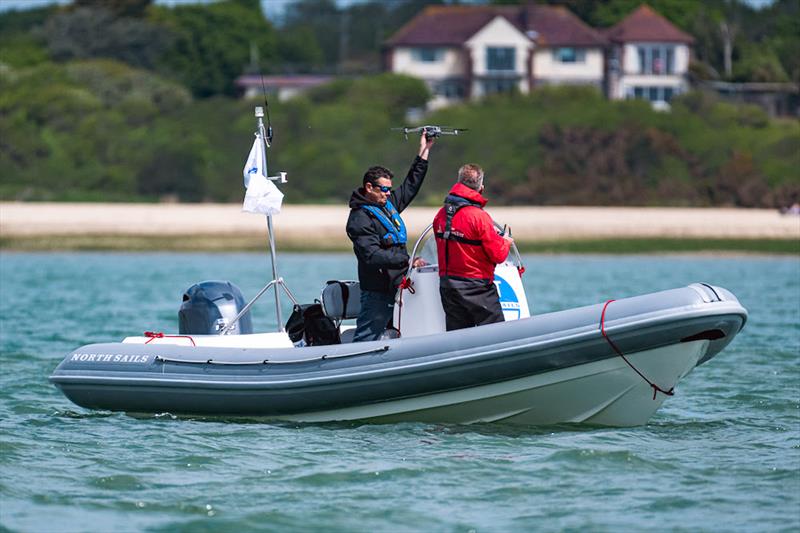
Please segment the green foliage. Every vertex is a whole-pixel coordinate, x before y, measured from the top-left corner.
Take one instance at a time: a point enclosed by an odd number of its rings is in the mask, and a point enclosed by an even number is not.
[[[314,47],[322,52],[323,59],[322,63],[332,65],[337,63],[339,59],[341,26],[343,20],[334,0],[300,0],[291,6],[287,11],[282,33],[291,34],[300,31],[306,36],[312,39],[309,43],[314,43]]]
[[[241,201],[241,168],[253,137],[252,103],[233,100],[233,81],[250,62],[251,44],[258,48],[264,72],[311,65],[320,68],[333,58],[352,72],[376,60],[375,44],[421,8],[421,0],[386,3],[368,2],[339,7],[327,0],[301,1],[278,32],[261,16],[258,0],[230,0],[200,5],[157,6],[146,0],[81,1],[75,7],[0,14],[0,158],[2,199]],[[595,89],[577,87],[538,88],[532,95],[498,96],[432,113],[423,122],[471,129],[463,135],[439,140],[431,156],[431,172],[419,203],[439,204],[463,162],[477,162],[486,169],[488,194],[494,204],[734,205],[763,207],[785,205],[800,197],[800,125],[795,121],[771,121],[758,107],[725,105],[706,93],[691,93],[674,99],[671,113],[657,113],[643,100],[609,102]],[[401,181],[417,149],[417,140],[389,130],[406,124],[406,109],[424,107],[430,95],[424,83],[414,78],[387,74],[340,79],[288,102],[270,102],[276,134],[269,171],[288,170],[287,202],[345,202],[366,168],[377,163],[390,167]],[[739,26],[733,73],[741,79],[772,81],[798,78],[798,16],[788,21],[786,14],[797,10],[797,1],[781,0],[758,14],[746,6],[721,0],[702,3],[659,0],[652,5],[699,39],[705,54],[694,70],[714,78],[720,60],[717,22],[751,14],[754,20]],[[565,0],[578,14],[610,23],[632,10],[632,1]],[[76,57],[120,58],[76,61]]]
[[[307,27],[300,27],[290,32],[280,32],[277,37],[277,52],[281,60],[280,68],[270,68],[270,70],[282,70],[304,72],[311,72],[323,64],[324,60],[322,49],[316,39],[313,30]]]
[[[93,8],[101,7],[112,12],[117,16],[126,17],[142,17],[145,15],[147,8],[151,5],[153,0],[73,0],[73,6]]]
[[[257,5],[249,2],[227,0],[207,5],[179,5],[173,8],[159,7],[152,10],[152,21],[168,27],[174,36],[172,45],[161,59],[161,72],[180,81],[191,89],[194,95],[204,97],[220,94],[235,95],[234,81],[243,71],[250,59],[251,44],[256,46],[266,67],[274,60],[276,37],[271,25],[264,18]]]
[[[540,89],[529,95],[500,96],[435,112],[424,122],[471,129],[462,136],[440,138],[431,154],[431,173],[419,203],[437,204],[452,184],[459,165],[475,161],[486,169],[488,195],[495,204],[660,205],[693,206],[714,205],[783,206],[800,195],[800,177],[797,172],[800,149],[800,125],[795,121],[772,122],[758,107],[724,105],[705,93],[691,93],[674,99],[671,113],[654,112],[647,103],[637,100],[610,102],[592,88],[557,87]],[[242,198],[241,169],[253,137],[252,103],[220,97],[193,101],[187,90],[156,75],[105,59],[7,70],[0,75],[0,165],[4,170],[0,199],[89,199],[122,200],[173,198],[186,201],[238,201]],[[417,149],[417,140],[389,130],[405,124],[404,110],[424,104],[429,95],[422,81],[401,76],[384,75],[336,81],[303,97],[270,106],[276,134],[270,157],[270,172],[289,171],[292,184],[285,188],[288,202],[345,202],[367,167],[378,164],[390,167],[401,180]]]
[[[19,11],[11,11],[0,13],[0,63],[13,67],[22,67],[34,65],[45,61],[49,59],[44,40],[37,31],[54,12],[54,7],[41,8]]]
[[[47,61],[49,56],[43,43],[38,39],[32,35],[26,34],[14,34],[0,38],[0,63],[13,67],[23,67],[35,65]]]
[[[743,81],[756,82],[788,82],[789,78],[782,65],[776,53],[769,49],[765,50],[760,47],[753,45],[743,49],[740,57],[733,70],[733,80],[743,82]]]
[[[49,64],[4,74],[0,95],[0,114],[5,118],[0,123],[0,165],[4,170],[0,195],[4,198],[27,199],[96,199],[117,200],[155,197],[172,192],[168,183],[157,190],[143,186],[141,182],[146,178],[140,171],[167,152],[197,160],[197,146],[184,138],[182,128],[170,115],[190,104],[191,98],[186,90],[148,73],[108,60],[73,63],[60,66]],[[160,137],[156,134],[165,128],[171,131]]]
[[[54,5],[44,7],[20,10],[11,10],[0,13],[0,36],[4,36],[27,33],[32,29],[43,25],[48,18],[57,11],[57,7]]]
[[[42,32],[52,58],[60,61],[95,58],[112,58],[136,67],[153,68],[172,40],[170,33],[164,28],[141,19],[119,15],[135,9],[130,2],[116,1],[123,5],[115,6],[121,11],[114,11],[115,4],[98,3],[96,7],[78,7],[58,12],[48,19]]]

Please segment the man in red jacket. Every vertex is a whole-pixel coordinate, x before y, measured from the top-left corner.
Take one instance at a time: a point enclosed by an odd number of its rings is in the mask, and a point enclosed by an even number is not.
[[[436,238],[439,267],[441,301],[446,315],[446,331],[505,321],[494,282],[494,267],[506,259],[513,240],[508,235],[499,235],[490,216],[482,209],[488,201],[482,196],[484,172],[479,165],[468,164],[459,168],[458,181],[451,189],[433,223]]]

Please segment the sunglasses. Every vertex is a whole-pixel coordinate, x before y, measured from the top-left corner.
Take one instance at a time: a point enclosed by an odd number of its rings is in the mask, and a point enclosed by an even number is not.
[[[373,187],[379,189],[382,193],[386,193],[391,192],[392,188],[391,186],[384,186],[373,183],[371,184]]]

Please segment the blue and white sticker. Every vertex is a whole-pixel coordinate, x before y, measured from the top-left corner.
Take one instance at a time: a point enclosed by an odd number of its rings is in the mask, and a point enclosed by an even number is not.
[[[521,318],[521,310],[518,296],[510,284],[502,277],[495,273],[494,282],[498,291],[500,304],[506,320],[516,320]]]

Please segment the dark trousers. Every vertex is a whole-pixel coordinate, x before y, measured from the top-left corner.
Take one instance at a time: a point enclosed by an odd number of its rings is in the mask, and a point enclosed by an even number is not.
[[[357,325],[353,340],[353,342],[360,342],[378,340],[384,332],[388,324],[392,319],[393,315],[395,292],[379,292],[375,291],[361,290],[361,306],[359,314],[357,318]]]
[[[496,286],[488,280],[478,279],[455,278],[443,275],[440,279],[440,295],[446,318],[446,330],[449,331],[504,321],[504,317],[500,303]]]

